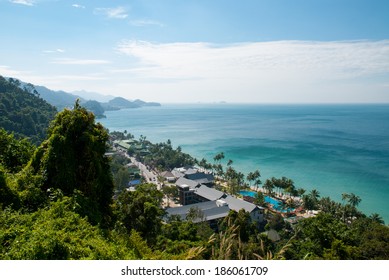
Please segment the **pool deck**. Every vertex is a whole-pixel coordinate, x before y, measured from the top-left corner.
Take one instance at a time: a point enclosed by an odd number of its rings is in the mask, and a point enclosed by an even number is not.
[[[298,207],[292,211],[288,212],[283,212],[273,208],[273,205],[270,204],[268,208],[270,210],[287,216],[292,215],[300,216],[305,218],[315,216],[316,214],[305,212],[303,215],[303,207],[301,206]],[[293,199],[295,202],[300,204],[303,200],[299,197],[291,196],[287,196],[282,194],[281,196],[277,195],[274,196],[274,198],[280,200],[284,203],[287,199]],[[259,191],[266,195],[266,192],[262,187],[250,186],[250,190],[255,192]]]

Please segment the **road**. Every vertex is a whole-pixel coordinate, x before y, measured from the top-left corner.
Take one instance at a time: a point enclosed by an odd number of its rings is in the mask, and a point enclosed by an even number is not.
[[[142,175],[146,180],[149,183],[153,183],[158,185],[158,176],[155,172],[148,170],[148,169],[143,163],[139,162],[133,157],[128,157],[130,158],[132,163],[136,165],[140,170]]]

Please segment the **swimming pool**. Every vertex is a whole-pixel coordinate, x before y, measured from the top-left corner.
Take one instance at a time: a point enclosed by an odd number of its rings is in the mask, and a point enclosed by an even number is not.
[[[283,202],[280,201],[268,196],[265,196],[265,202],[271,204],[275,210],[282,212],[288,212],[295,210],[290,208],[286,210],[286,209],[283,208]],[[244,196],[256,197],[255,196],[256,192],[252,191],[239,191],[240,194]]]

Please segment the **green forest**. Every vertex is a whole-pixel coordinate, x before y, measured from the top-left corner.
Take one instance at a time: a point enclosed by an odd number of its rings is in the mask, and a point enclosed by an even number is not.
[[[0,260],[58,260],[103,259],[107,260],[130,259],[204,259],[208,260],[237,259],[389,259],[389,229],[378,215],[367,216],[357,210],[357,204],[347,203],[342,208],[328,198],[320,199],[318,194],[306,197],[312,208],[319,208],[323,211],[315,217],[304,219],[292,228],[280,215],[268,215],[265,228],[258,228],[251,222],[249,214],[242,210],[238,212],[230,211],[229,215],[219,223],[217,232],[211,229],[207,222],[194,223],[199,214],[194,211],[183,220],[174,217],[165,223],[163,219],[165,212],[161,205],[164,194],[153,184],[142,183],[135,191],[129,192],[118,186],[115,171],[118,163],[107,156],[109,133],[102,125],[96,122],[94,114],[76,102],[73,108],[56,113],[55,109],[40,99],[37,93],[19,88],[15,82],[0,78]],[[169,143],[154,145],[145,159],[162,168],[193,161],[179,149],[172,149]],[[281,236],[281,240],[274,242],[267,237],[265,230],[275,229]],[[351,212],[353,219],[345,219],[345,213]]]
[[[12,132],[18,137],[27,137],[33,144],[38,144],[44,140],[47,128],[57,112],[55,108],[39,97],[39,94],[31,84],[27,84],[22,90],[19,80],[10,78],[9,81],[0,75],[0,127],[10,132]]]

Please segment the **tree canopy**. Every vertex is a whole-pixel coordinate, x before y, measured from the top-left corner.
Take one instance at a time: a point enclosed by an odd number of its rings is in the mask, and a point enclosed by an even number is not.
[[[106,145],[108,138],[108,133],[100,123],[95,124],[94,114],[81,107],[77,102],[72,110],[66,109],[58,114],[49,129],[48,139],[39,146],[34,154],[28,167],[32,168],[34,173],[42,176],[42,182],[41,189],[45,191],[51,191],[58,189],[66,196],[72,196],[76,190],[85,215],[90,218],[92,222],[97,223],[109,218],[113,186],[108,158],[105,157]]]
[[[46,130],[50,122],[54,117],[56,113],[56,109],[45,101],[39,97],[38,93],[32,85],[26,86],[22,89],[18,80],[12,79],[8,80],[1,76],[0,77],[0,126],[6,130],[14,133],[18,138],[27,137],[34,143],[39,144],[46,136]]]

